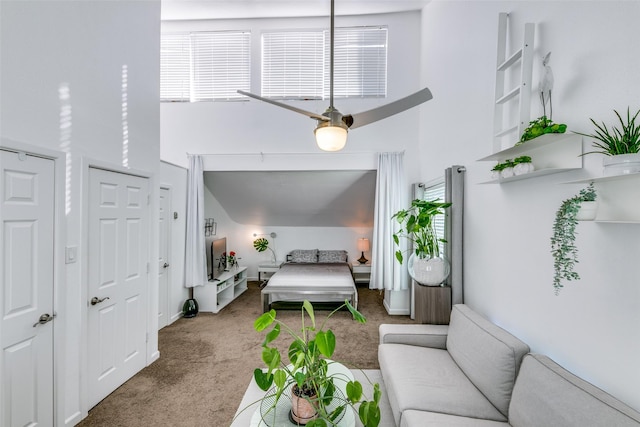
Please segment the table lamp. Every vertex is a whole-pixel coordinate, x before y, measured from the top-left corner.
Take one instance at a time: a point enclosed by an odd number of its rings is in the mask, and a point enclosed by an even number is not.
[[[370,248],[369,239],[365,238],[359,238],[357,242],[357,249],[362,252],[361,253],[361,257],[357,261],[361,264],[365,264],[369,261],[364,257],[364,252],[369,250]]]

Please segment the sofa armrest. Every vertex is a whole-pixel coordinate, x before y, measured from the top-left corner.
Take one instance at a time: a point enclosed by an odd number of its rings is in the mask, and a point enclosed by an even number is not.
[[[448,330],[448,325],[416,324],[381,324],[379,327],[379,344],[387,344],[391,343],[398,344],[403,344],[442,349],[446,349],[446,345]]]

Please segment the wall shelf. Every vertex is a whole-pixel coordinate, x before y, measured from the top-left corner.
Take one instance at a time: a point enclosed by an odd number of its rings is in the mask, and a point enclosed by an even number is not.
[[[640,224],[640,173],[594,177],[573,181],[565,182],[565,184],[585,184],[593,182],[597,194],[598,210],[595,222],[607,224]]]
[[[533,172],[508,178],[502,178],[495,180],[490,180],[482,183],[504,183],[574,170],[582,168],[582,136],[574,134],[561,133],[563,134],[546,134],[521,144],[500,151],[480,159],[477,161],[492,161],[501,162],[507,159],[513,159],[520,156],[526,155],[531,157],[535,168]]]

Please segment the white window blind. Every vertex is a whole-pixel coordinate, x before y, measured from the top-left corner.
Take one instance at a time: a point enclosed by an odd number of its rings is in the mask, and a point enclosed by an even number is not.
[[[424,192],[422,199],[428,201],[432,201],[445,202],[445,182],[441,181],[430,185],[425,187]],[[445,238],[445,214],[439,214],[434,219],[434,223],[438,238],[443,239]],[[439,249],[441,254],[444,254],[444,245],[441,241],[439,244]]]
[[[262,38],[262,96],[277,98],[300,99],[308,98],[321,99],[323,92],[322,81],[323,83],[324,41],[322,32],[317,31],[313,32],[293,32],[263,33]]]
[[[326,30],[299,32],[267,32],[262,35],[262,95],[266,97],[296,99],[313,99],[328,98],[330,89],[330,33]],[[382,27],[354,27],[352,28],[335,28],[334,47],[334,97],[386,97],[387,43],[387,29]]]
[[[199,32],[191,34],[193,58],[192,62],[193,86],[191,101],[208,101],[222,99],[231,99],[243,97],[237,93],[237,89],[250,90],[250,32]]]
[[[386,97],[387,45],[387,29],[380,27],[356,27],[354,28],[336,28],[334,36],[334,97]],[[326,43],[325,68],[325,96],[329,96],[330,34],[327,30],[325,36]]]
[[[162,34],[161,39],[160,83],[160,97],[162,101],[189,101],[190,97],[190,41],[189,34],[184,33],[182,34]]]
[[[224,32],[205,32],[174,34],[162,34],[161,39],[161,86],[160,93],[161,101],[204,101],[238,99],[243,96],[237,93],[237,89],[250,90],[250,33],[245,31],[226,31]]]

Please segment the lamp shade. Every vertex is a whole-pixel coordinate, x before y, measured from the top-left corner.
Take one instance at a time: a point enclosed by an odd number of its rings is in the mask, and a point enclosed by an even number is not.
[[[365,238],[360,238],[359,240],[358,238],[357,245],[358,251],[364,252],[369,250],[370,248],[370,244],[369,239]]]
[[[325,151],[339,151],[345,147],[347,138],[347,130],[345,127],[337,126],[323,126],[315,129],[316,142],[319,148]]]

